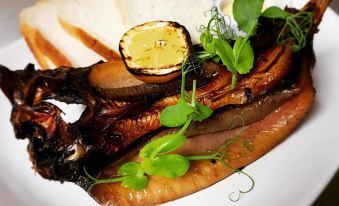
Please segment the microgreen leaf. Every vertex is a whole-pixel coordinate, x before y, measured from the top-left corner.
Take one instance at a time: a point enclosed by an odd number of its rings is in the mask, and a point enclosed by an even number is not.
[[[211,18],[207,26],[202,26],[200,39],[205,51],[201,52],[197,52],[197,57],[203,59],[203,60],[210,59],[217,63],[221,60],[222,62],[232,74],[232,79],[231,88],[234,89],[236,85],[237,78],[237,74],[246,74],[253,68],[254,58],[254,54],[250,44],[249,39],[255,32],[262,9],[264,0],[234,0],[233,7],[233,15],[238,24],[239,29],[245,32],[246,36],[237,38],[235,48],[232,49],[231,42],[235,39],[232,30],[226,25],[224,16],[218,12],[218,8],[213,8],[211,11]]]
[[[180,97],[176,105],[173,105],[166,108],[162,111],[160,117],[160,121],[163,126],[170,127],[178,127],[183,125],[188,120],[188,116],[196,111],[195,110],[195,109],[185,101],[184,97]]]
[[[237,60],[236,68],[239,74],[247,74],[252,69],[254,62],[254,53],[252,48],[249,42],[244,39],[243,37],[239,37],[236,41],[233,50],[234,50],[234,54],[239,54],[239,56],[237,58],[238,62]],[[240,51],[238,50],[243,49]]]
[[[233,15],[238,24],[238,28],[242,31],[246,32],[247,33],[252,33],[253,30],[256,26],[258,22],[258,18],[260,17],[263,6],[264,0],[234,0],[233,7]]]
[[[234,63],[233,65],[234,59],[234,57],[232,48],[229,44],[229,43],[221,39],[215,39],[214,44],[214,46],[216,50],[216,52],[219,56],[224,65],[226,66],[229,71],[234,72],[235,70]]]
[[[263,17],[272,18],[282,19],[286,19],[290,14],[287,12],[276,6],[273,6],[265,10],[262,14]]]
[[[127,178],[122,181],[121,186],[124,187],[136,190],[140,190],[146,188],[148,183],[148,177],[144,175],[140,176],[132,176]]]
[[[212,110],[208,107],[207,106],[202,104],[197,101],[196,102],[196,114],[194,116],[193,120],[196,121],[202,122],[204,120],[208,118],[213,114],[213,110]]]
[[[140,151],[139,156],[142,158],[149,158],[153,159],[155,156],[173,151],[180,147],[185,141],[186,140],[186,136],[182,134],[174,133],[176,134],[171,134],[157,139],[152,141],[143,147]]]
[[[213,38],[213,36],[206,31],[201,34],[200,39],[202,45],[205,50],[206,51],[210,54],[213,55],[215,52],[212,42]]]
[[[145,172],[150,175],[157,175],[170,178],[174,178],[182,176],[188,171],[190,163],[189,162],[185,157],[177,154],[171,154],[167,155],[159,156],[157,158],[153,159],[145,158],[142,164],[142,167]]]
[[[233,90],[235,87],[237,77],[235,61],[235,56],[234,56],[232,47],[229,44],[229,43],[221,39],[217,39],[214,41],[214,45],[216,49],[216,53],[218,54],[221,59],[222,62],[232,74],[232,81],[231,86]]]
[[[124,164],[119,168],[118,173],[119,175],[123,176],[132,175],[130,176],[137,175],[139,173],[140,169],[140,163],[134,162],[128,162]]]
[[[219,63],[221,59],[220,56],[214,56],[212,59],[213,62],[218,63]]]

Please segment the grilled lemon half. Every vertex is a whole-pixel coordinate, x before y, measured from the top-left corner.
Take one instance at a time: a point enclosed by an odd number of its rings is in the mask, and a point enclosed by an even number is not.
[[[180,75],[181,66],[189,54],[191,46],[191,41],[190,36],[185,27],[175,22],[163,21],[156,21],[150,22],[135,27],[125,33],[120,42],[119,47],[121,55],[127,68],[134,76],[142,81],[149,83],[163,83],[171,80]]]

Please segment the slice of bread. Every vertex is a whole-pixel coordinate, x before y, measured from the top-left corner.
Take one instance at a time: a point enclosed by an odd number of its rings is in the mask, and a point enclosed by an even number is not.
[[[205,13],[218,3],[214,0],[145,0],[116,0],[120,11],[123,16],[124,22],[128,29],[146,22],[151,21],[161,20],[166,21],[175,21],[182,25],[186,27],[190,34],[192,39],[192,43],[200,43],[200,34],[199,29],[201,25],[206,25],[210,18],[209,13]]]
[[[60,25],[57,17],[60,10],[65,4],[71,0],[46,0],[38,2],[33,6],[23,10],[20,14],[20,28],[23,35],[42,68],[49,68],[48,59],[56,66],[70,66],[74,67],[87,66],[104,59],[104,58],[99,55],[84,45],[65,31],[61,25]]]
[[[25,24],[22,24],[21,27],[21,32],[27,34],[24,38],[25,38],[26,42],[31,50],[37,61],[42,69],[51,69],[55,68],[55,64],[47,57],[43,54],[37,46],[35,39],[38,32],[38,31],[29,27]]]
[[[193,43],[200,43],[199,38],[200,34],[198,30],[201,25],[206,25],[210,17],[204,13],[216,5],[217,0],[149,0],[41,0],[33,6],[22,11],[20,15],[20,23],[21,31],[27,42],[42,68],[50,68],[51,66],[48,60],[52,62],[54,66],[61,66],[78,67],[91,65],[101,60],[113,60],[120,59],[119,50],[119,42],[124,33],[129,29],[137,25],[150,21],[162,20],[167,21],[175,21],[185,26],[189,31],[191,35]]]
[[[120,59],[119,50],[119,42],[124,33],[127,30],[123,22],[121,14],[116,5],[116,0],[72,0],[63,6],[58,16],[60,22],[64,29],[71,33],[75,37],[82,41],[87,46],[108,60]]]
[[[48,58],[49,57],[43,56],[45,59],[45,61],[47,65],[47,69],[54,69],[58,67]]]

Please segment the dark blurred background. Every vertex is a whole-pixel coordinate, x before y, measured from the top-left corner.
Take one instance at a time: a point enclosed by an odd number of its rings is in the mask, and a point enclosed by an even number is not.
[[[339,172],[337,172],[337,173],[330,183],[327,187],[318,198],[313,205],[314,206],[339,206]]]

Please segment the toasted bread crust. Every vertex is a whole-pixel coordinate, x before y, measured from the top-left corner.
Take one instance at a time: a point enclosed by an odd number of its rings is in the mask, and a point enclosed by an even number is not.
[[[45,38],[43,36],[38,30],[36,33],[36,37],[35,41],[37,46],[53,63],[59,67],[60,66],[74,67],[70,61],[56,48]]]
[[[48,69],[49,67],[46,58],[50,59],[53,63],[55,65],[59,67],[60,66],[66,66],[70,67],[75,66],[56,48],[45,38],[43,36],[38,30],[29,26],[24,20],[20,19],[20,29],[21,33],[27,42],[29,46],[29,47],[37,60],[40,66],[44,69]]]
[[[25,39],[26,43],[27,41],[28,46],[36,59],[42,70],[43,69],[49,69],[49,66],[47,62],[46,58],[38,48],[35,42],[36,34],[37,31],[34,29],[32,29],[25,24],[25,23],[21,21],[20,24],[20,29],[21,33]]]
[[[82,29],[71,24],[65,21],[60,17],[58,17],[59,22],[60,24],[64,29],[66,31],[74,37],[79,40],[85,45],[89,48],[96,52],[98,54],[103,57],[108,61],[113,60],[120,60],[121,58],[119,54],[110,48],[106,46],[101,42],[99,40],[92,36]]]

